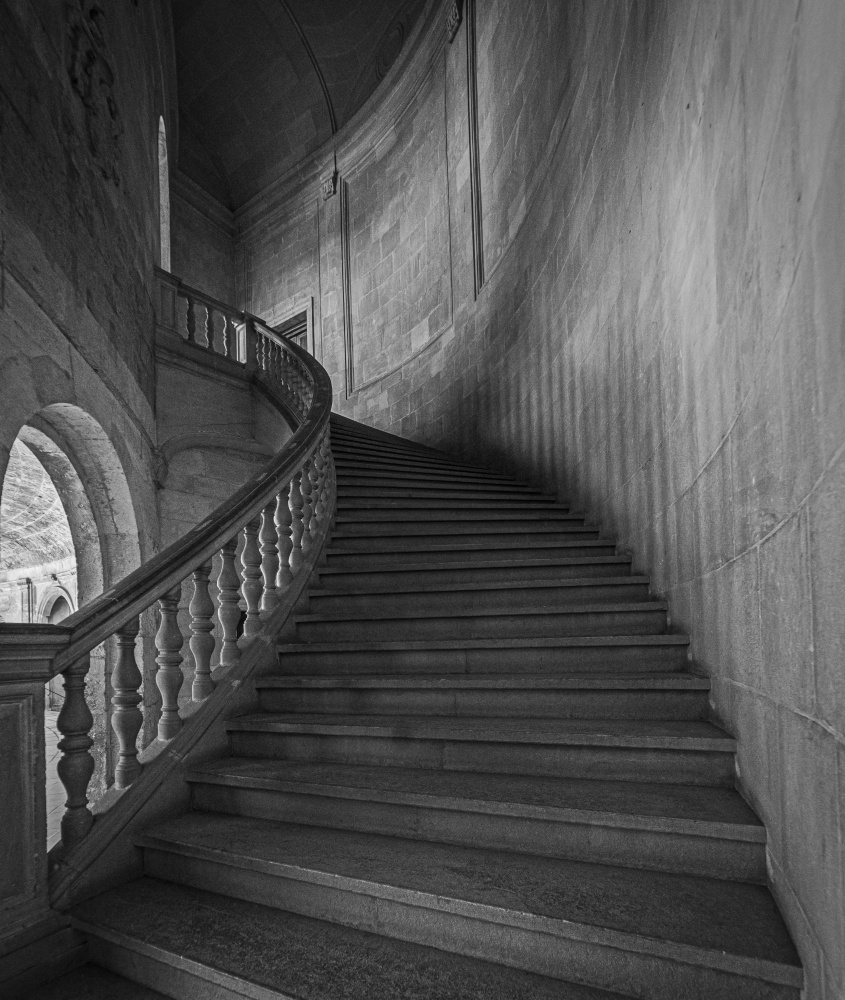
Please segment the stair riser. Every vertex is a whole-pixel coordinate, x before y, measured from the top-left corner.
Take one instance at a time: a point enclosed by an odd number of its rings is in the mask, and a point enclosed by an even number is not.
[[[345,593],[311,596],[309,600],[310,612],[316,614],[406,614],[422,611],[437,613],[460,610],[470,613],[501,608],[567,608],[581,604],[639,602],[647,601],[649,597],[649,584],[612,584],[603,586],[599,585],[563,587],[539,587],[489,590],[476,590],[436,592],[359,594]]]
[[[734,782],[733,755],[728,752],[685,750],[669,750],[474,741],[299,733],[233,732],[229,734],[232,753],[237,756],[316,763],[336,762],[367,765],[473,771],[501,774],[545,775],[553,777],[582,778],[732,787]]]
[[[511,503],[525,499],[552,502],[554,498],[515,490],[501,490],[484,487],[456,488],[452,489],[445,486],[434,486],[429,489],[415,486],[407,487],[386,484],[379,480],[374,479],[371,483],[365,484],[360,482],[339,484],[338,494],[345,499],[363,498],[422,499],[438,505],[441,501],[484,500],[499,500]]]
[[[250,992],[245,994],[243,981],[235,986],[235,979],[220,973],[217,969],[196,966],[191,962],[191,968],[179,967],[180,958],[162,953],[157,949],[146,947],[143,953],[130,944],[122,945],[98,936],[95,932],[87,931],[90,962],[176,1000],[243,1000],[248,997],[258,1000],[294,1000],[282,994],[250,984]],[[232,980],[231,986],[220,980]]]
[[[780,988],[742,976],[685,964],[666,958],[542,932],[536,927],[522,927],[485,918],[491,910],[466,906],[448,909],[448,903],[418,894],[399,891],[394,899],[370,893],[351,880],[337,879],[328,886],[309,874],[309,881],[280,874],[238,869],[223,864],[147,849],[144,858],[148,875],[272,906],[291,912],[571,981],[578,981],[661,1000],[713,1000],[717,998],[751,1000],[799,1000],[796,989]]]
[[[430,463],[413,463],[402,460],[382,462],[348,456],[340,457],[336,455],[336,466],[339,477],[350,478],[360,476],[382,479],[387,481],[399,478],[418,479],[431,482],[461,482],[476,485],[490,484],[496,486],[506,485],[510,488],[522,487],[526,484],[491,473],[476,472],[462,468]]]
[[[568,506],[549,500],[505,500],[489,499],[460,500],[442,499],[434,512],[449,513],[456,511],[502,513],[523,512],[528,511],[546,513],[568,512]],[[338,498],[337,511],[339,516],[356,515],[363,512],[408,512],[412,514],[431,510],[425,499],[390,498],[373,495],[365,498]]]
[[[615,826],[502,815],[376,801],[208,784],[193,784],[192,802],[195,809],[305,825],[395,836],[409,839],[505,850],[536,855],[710,877],[760,882],[766,879],[765,844],[673,832],[639,830]]]
[[[577,548],[579,542],[599,540],[599,532],[594,529],[581,529],[577,531],[551,531],[541,535],[526,531],[452,533],[435,531],[416,534],[365,535],[355,536],[340,532],[333,532],[332,547],[345,552],[376,553],[380,551],[410,553],[441,548],[443,544],[465,543],[491,550],[501,546],[535,554],[546,554],[549,547],[568,543]]]
[[[527,545],[523,542],[509,544],[508,539],[497,538],[495,545],[487,545],[473,538],[474,547],[451,550],[438,549],[436,539],[426,548],[423,544],[424,540],[413,540],[416,546],[402,548],[384,540],[371,540],[365,547],[367,551],[359,551],[345,544],[332,545],[332,551],[326,563],[333,568],[377,571],[381,568],[408,564],[431,563],[437,567],[448,567],[450,563],[461,562],[482,563],[512,558],[515,562],[536,557],[587,558],[591,556],[615,556],[615,544],[610,541],[587,544],[571,541],[559,546],[542,545],[536,546]]]
[[[392,715],[471,716],[496,718],[625,719],[656,719],[690,720],[705,719],[708,713],[707,691],[605,691],[567,690],[504,691],[486,690],[444,691],[420,689],[410,690],[264,690],[260,691],[261,710],[271,712],[324,713],[346,715]]]
[[[580,522],[549,519],[533,521],[522,519],[497,519],[417,521],[413,518],[406,521],[352,523],[348,521],[336,525],[334,534],[343,538],[356,537],[367,538],[421,536],[448,537],[479,536],[491,535],[498,536],[529,536],[541,533],[543,538],[560,536],[565,540],[571,537],[599,538],[599,530],[594,526],[587,526]]]
[[[410,507],[406,508],[380,509],[376,508],[355,510],[345,509],[339,512],[336,522],[339,527],[348,524],[380,524],[401,522],[412,523],[429,522],[437,524],[447,524],[453,522],[515,521],[522,525],[533,525],[549,522],[553,524],[583,524],[584,517],[572,515],[561,509],[532,510],[524,511],[515,506],[505,510],[461,508],[453,509]]]
[[[603,612],[583,612],[574,610],[570,612],[476,617],[402,619],[375,621],[338,620],[329,622],[297,623],[297,634],[301,642],[352,641],[387,641],[439,639],[550,638],[568,636],[633,635],[652,635],[664,633],[666,629],[665,611]]]
[[[643,673],[684,671],[688,666],[686,647],[632,647],[525,648],[513,650],[493,649],[395,650],[297,651],[280,653],[281,673],[290,674],[352,675],[363,673],[387,674],[440,673],[568,673],[581,671]]]
[[[543,566],[519,566],[455,568],[449,569],[426,568],[406,571],[396,570],[387,574],[375,572],[361,572],[338,574],[320,574],[320,588],[345,593],[387,585],[395,592],[412,591],[421,586],[464,585],[542,580],[558,581],[574,579],[616,577],[630,575],[630,563],[615,563],[582,563],[571,566],[563,564]]]

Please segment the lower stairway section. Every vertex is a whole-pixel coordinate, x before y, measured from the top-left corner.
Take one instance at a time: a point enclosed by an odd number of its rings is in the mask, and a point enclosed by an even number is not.
[[[92,978],[107,970],[124,978],[118,997],[280,998],[528,999],[798,1000],[803,979],[798,957],[766,884],[765,830],[735,788],[734,740],[709,717],[708,683],[688,662],[688,638],[669,632],[665,603],[650,596],[648,583],[596,528],[535,489],[335,417],[331,437],[338,471],[338,514],[325,565],[292,634],[279,646],[279,674],[260,681],[261,712],[229,723],[230,755],[190,771],[193,810],[140,836],[146,875],[78,906],[72,920],[88,936]],[[38,994],[39,1000],[60,1000],[61,979]]]

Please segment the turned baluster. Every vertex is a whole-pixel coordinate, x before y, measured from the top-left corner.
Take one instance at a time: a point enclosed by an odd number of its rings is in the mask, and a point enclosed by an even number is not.
[[[187,312],[186,317],[187,339],[188,343],[195,343],[196,320],[195,311],[195,302],[192,296],[187,296]]]
[[[208,349],[214,352],[214,339],[215,335],[214,328],[214,313],[211,305],[206,305],[205,333]]]
[[[238,627],[241,618],[240,597],[239,589],[240,583],[236,562],[236,552],[238,539],[237,535],[223,545],[220,552],[222,563],[218,577],[219,603],[218,618],[221,625],[223,639],[221,648],[219,665],[222,670],[228,670],[236,665],[240,657],[240,651],[237,643]]]
[[[332,462],[330,443],[330,432],[328,428],[324,435],[321,445],[321,451],[324,461],[320,501],[324,510],[328,510],[329,502],[329,491]]]
[[[303,498],[301,488],[302,472],[296,472],[291,481],[289,500],[289,507],[291,515],[291,549],[289,562],[291,573],[295,575],[301,567],[303,560],[302,546],[303,536]]]
[[[275,524],[278,540],[279,563],[276,581],[277,591],[284,591],[289,587],[293,579],[290,567],[290,559],[292,547],[291,534],[291,527],[292,521],[289,503],[289,495],[290,485],[280,492],[277,498],[275,513]]]
[[[181,595],[181,586],[177,586],[159,600],[160,624],[155,640],[158,653],[156,660],[158,667],[156,682],[162,698],[160,719],[158,725],[158,738],[163,741],[170,740],[178,734],[182,724],[178,711],[178,697],[183,681],[181,648],[183,644],[183,637],[177,621],[178,606]]]
[[[314,513],[316,522],[321,525],[326,509],[325,485],[326,483],[328,466],[326,452],[327,433],[323,434],[315,456],[315,466],[317,470],[317,478],[312,490],[315,501]]]
[[[302,470],[300,486],[303,500],[302,528],[303,526],[302,545],[303,554],[309,550],[311,542],[313,512],[312,489],[310,471],[313,459],[309,458],[305,463]]]
[[[234,321],[231,316],[223,314],[223,353],[226,358],[234,358],[236,353],[237,333]]]
[[[274,518],[277,503],[274,501],[265,506],[262,512],[260,535],[261,569],[263,580],[263,592],[260,605],[261,612],[269,613],[278,606],[278,597],[276,591],[276,583],[279,566],[278,541],[278,536]]]
[[[216,643],[212,633],[214,628],[214,605],[209,592],[209,581],[213,563],[209,561],[196,569],[192,575],[193,593],[189,607],[191,618],[191,636],[189,644],[194,660],[195,670],[192,688],[192,699],[196,702],[201,701],[212,693],[215,685],[211,677],[211,660]]]
[[[143,715],[138,706],[142,699],[139,689],[142,682],[142,676],[136,662],[135,651],[136,640],[139,630],[139,621],[136,616],[116,633],[117,649],[117,662],[112,672],[111,679],[114,694],[112,698],[113,711],[111,724],[119,745],[118,759],[115,769],[115,784],[118,789],[128,788],[140,773],[142,766],[138,763],[137,737],[143,723]]]
[[[246,606],[246,618],[244,622],[243,632],[245,636],[253,635],[260,630],[259,611],[263,585],[261,578],[261,554],[258,543],[258,535],[261,521],[257,518],[243,527],[244,545],[241,552],[242,573],[243,581],[241,589]]]
[[[63,737],[57,745],[62,754],[57,766],[58,775],[67,793],[66,807],[61,823],[62,841],[65,847],[69,847],[86,837],[94,818],[88,808],[87,788],[94,770],[94,760],[89,751],[94,742],[89,734],[93,724],[93,718],[85,697],[85,682],[89,667],[89,658],[87,655],[63,672],[65,697],[56,725]]]
[[[320,487],[321,473],[319,465],[320,456],[319,446],[315,451],[310,463],[310,495],[312,516],[310,526],[312,539],[316,536],[319,526],[321,518],[320,499]]]

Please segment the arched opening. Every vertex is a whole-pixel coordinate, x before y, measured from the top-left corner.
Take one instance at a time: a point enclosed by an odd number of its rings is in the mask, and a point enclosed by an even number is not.
[[[169,184],[169,168],[166,131],[164,121],[160,116],[158,134],[158,166],[159,200],[160,244],[160,265],[162,269],[169,271],[171,266],[170,253],[170,207]]]
[[[140,551],[137,525],[128,485],[118,455],[102,427],[91,416],[72,404],[54,404],[33,415],[20,430],[12,446],[0,493],[0,612],[4,621],[57,624],[140,565]],[[94,719],[92,731],[95,770],[90,787],[94,799],[113,781],[110,672],[113,650],[101,647],[91,652],[91,664],[86,683],[86,697]],[[45,734],[47,765],[47,803],[48,849],[57,842],[66,793],[57,776],[59,734],[56,723],[64,695],[62,677],[51,679],[45,693]]]

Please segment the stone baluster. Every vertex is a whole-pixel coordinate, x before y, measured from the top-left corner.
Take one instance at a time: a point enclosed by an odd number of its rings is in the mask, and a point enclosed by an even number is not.
[[[239,662],[240,652],[237,641],[237,630],[241,618],[240,597],[240,578],[238,574],[236,555],[238,536],[223,544],[220,552],[222,562],[218,578],[219,602],[218,618],[221,625],[223,639],[221,648],[219,667],[227,672]]]
[[[330,432],[328,428],[323,437],[320,448],[324,463],[323,466],[323,475],[321,486],[320,502],[324,511],[328,510],[329,500],[329,493],[331,469],[332,464],[330,442]]]
[[[310,462],[310,483],[311,487],[310,492],[312,516],[310,526],[312,540],[317,534],[321,521],[322,510],[320,507],[320,484],[321,480],[320,459],[319,445]]]
[[[302,516],[302,549],[304,555],[309,549],[311,544],[313,511],[314,505],[312,499],[312,488],[310,471],[313,459],[309,458],[304,463],[301,474],[300,487],[303,499]]]
[[[158,653],[156,660],[158,667],[156,682],[162,698],[160,719],[158,725],[158,738],[165,742],[176,736],[181,728],[182,722],[178,712],[178,696],[184,680],[181,666],[183,658],[181,654],[183,638],[177,619],[178,607],[181,594],[181,586],[177,586],[159,600],[160,624],[155,640]]]
[[[234,320],[230,315],[224,314],[223,318],[224,322],[223,327],[223,353],[225,357],[235,359],[237,351],[237,332]]]
[[[187,341],[193,345],[196,341],[195,334],[196,328],[195,301],[191,295],[186,297],[187,301],[186,327],[187,331]]]
[[[138,762],[137,737],[143,723],[143,715],[138,706],[142,700],[139,689],[142,683],[142,676],[136,662],[135,652],[136,640],[139,630],[139,621],[136,616],[116,633],[117,651],[117,661],[111,675],[111,681],[114,692],[112,699],[113,711],[111,722],[119,747],[117,763],[115,767],[115,786],[119,789],[128,788],[141,772],[141,766]]]
[[[192,575],[193,593],[189,607],[191,618],[191,636],[189,644],[194,660],[195,670],[192,688],[192,699],[196,702],[202,701],[212,693],[215,685],[211,677],[211,660],[216,643],[213,633],[214,624],[214,605],[209,592],[209,581],[212,568],[212,564],[210,560],[195,570]]]
[[[289,499],[290,486],[287,486],[278,494],[275,513],[275,524],[277,532],[278,541],[279,563],[276,581],[277,590],[281,592],[289,587],[293,579],[290,566],[290,559],[292,547],[291,534],[291,528],[292,520]]]
[[[56,725],[63,737],[57,745],[62,754],[57,766],[58,775],[67,793],[66,807],[61,823],[62,841],[66,849],[83,839],[91,827],[93,817],[88,807],[87,788],[94,770],[94,760],[89,751],[94,742],[89,733],[94,722],[85,697],[85,683],[90,663],[87,655],[63,672],[65,697]]]
[[[246,617],[243,630],[244,636],[252,636],[260,630],[259,610],[263,587],[261,569],[261,554],[258,542],[258,535],[260,528],[260,521],[257,517],[243,528],[244,540],[241,556],[243,584],[241,588],[246,607]]]
[[[325,450],[326,432],[321,439],[315,454],[315,468],[317,472],[316,482],[312,485],[312,492],[314,499],[314,517],[318,525],[322,523],[326,508],[324,490],[327,474],[327,462]]]
[[[289,563],[291,572],[294,576],[301,567],[303,560],[302,546],[303,534],[303,498],[301,490],[301,472],[296,472],[291,481],[289,500],[289,506],[291,517],[291,549]]]
[[[263,592],[260,605],[261,613],[271,613],[278,605],[278,598],[276,590],[276,583],[279,567],[278,536],[274,518],[277,503],[273,501],[263,508],[260,533],[261,570],[263,581]]]
[[[214,342],[215,335],[214,326],[214,310],[210,305],[206,305],[205,333],[208,350],[215,351]]]

